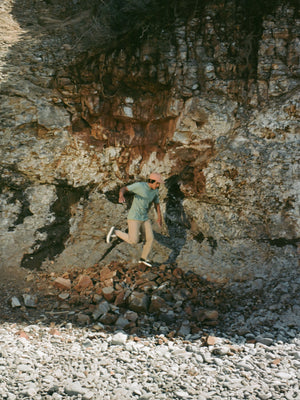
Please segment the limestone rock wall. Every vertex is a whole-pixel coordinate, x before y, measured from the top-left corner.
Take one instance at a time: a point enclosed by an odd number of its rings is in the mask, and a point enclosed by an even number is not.
[[[252,276],[297,267],[299,243],[299,25],[296,7],[288,2],[273,9],[271,13],[247,20],[243,8],[235,2],[208,2],[197,15],[187,21],[179,18],[171,28],[162,29],[159,36],[148,33],[144,40],[135,43],[120,42],[113,50],[84,52],[73,44],[69,30],[50,30],[40,15],[48,15],[46,2],[35,2],[35,14],[21,12],[22,1],[5,0],[0,9],[6,25],[0,33],[3,40],[0,50],[0,97],[1,209],[0,236],[1,267],[52,268],[63,269],[71,265],[88,266],[98,262],[105,263],[116,259],[137,260],[141,244],[133,248],[124,243],[110,247],[103,240],[111,224],[126,228],[126,207],[116,203],[119,186],[146,178],[150,171],[158,171],[166,178],[166,185],[160,190],[165,222],[162,230],[155,226],[157,240],[152,255],[155,262],[177,262],[181,267],[215,279],[245,279]]]

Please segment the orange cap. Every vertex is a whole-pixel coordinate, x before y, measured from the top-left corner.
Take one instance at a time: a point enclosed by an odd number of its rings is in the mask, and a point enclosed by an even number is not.
[[[149,177],[149,179],[154,180],[157,182],[161,183],[163,184],[164,182],[160,174],[156,173],[151,173]]]

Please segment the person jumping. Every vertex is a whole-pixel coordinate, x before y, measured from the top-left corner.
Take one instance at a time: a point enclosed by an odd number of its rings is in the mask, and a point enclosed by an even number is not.
[[[110,243],[112,237],[117,237],[130,244],[137,244],[139,241],[140,230],[143,229],[145,236],[145,242],[139,262],[151,267],[152,265],[148,258],[148,256],[152,248],[154,237],[151,223],[148,216],[148,212],[152,203],[154,203],[157,214],[157,221],[160,227],[162,224],[162,216],[159,201],[159,185],[165,183],[159,173],[151,173],[147,182],[137,182],[121,188],[119,192],[119,203],[125,203],[124,193],[129,192],[134,194],[133,201],[127,217],[128,227],[128,234],[116,229],[113,225],[109,231],[106,238],[106,242]]]

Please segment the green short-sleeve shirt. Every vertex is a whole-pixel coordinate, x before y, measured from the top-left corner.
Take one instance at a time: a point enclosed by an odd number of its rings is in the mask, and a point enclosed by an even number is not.
[[[153,200],[157,205],[159,202],[159,194],[158,189],[151,189],[146,182],[138,182],[127,186],[128,191],[134,193],[134,197],[132,205],[128,214],[128,219],[135,220],[144,221],[148,220],[148,211]]]

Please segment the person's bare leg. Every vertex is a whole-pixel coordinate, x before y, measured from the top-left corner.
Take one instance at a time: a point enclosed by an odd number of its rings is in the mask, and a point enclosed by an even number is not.
[[[139,241],[139,235],[140,227],[142,222],[141,221],[133,220],[128,220],[128,234],[119,230],[114,230],[115,235],[124,241],[130,244],[137,244]]]
[[[145,244],[143,248],[141,258],[145,260],[147,260],[149,254],[152,248],[154,237],[152,228],[150,220],[148,220],[144,222],[143,227],[145,231]]]

